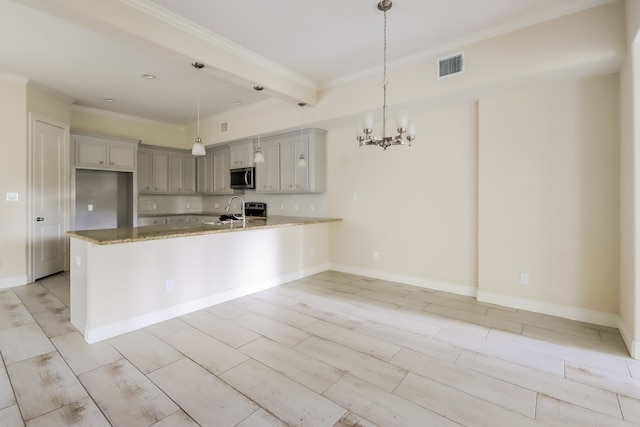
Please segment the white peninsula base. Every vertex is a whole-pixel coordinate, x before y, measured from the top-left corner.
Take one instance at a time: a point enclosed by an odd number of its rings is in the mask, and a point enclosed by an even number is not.
[[[71,323],[83,334],[86,342],[93,343],[223,302],[323,271],[328,270],[328,223],[318,223],[296,226],[239,230],[235,232],[189,236],[111,244],[97,244],[71,236]]]

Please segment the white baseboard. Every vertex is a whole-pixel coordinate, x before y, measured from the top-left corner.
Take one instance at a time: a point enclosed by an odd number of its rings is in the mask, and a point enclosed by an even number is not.
[[[2,279],[0,279],[0,289],[4,289],[19,286],[25,285],[29,283],[27,275],[24,276],[20,276]]]
[[[427,289],[434,290],[443,291],[466,296],[476,296],[477,290],[474,286],[442,281],[432,280],[417,277],[386,272],[336,264],[330,264],[330,269],[335,271],[363,276],[406,284]]]
[[[237,298],[248,295],[328,270],[329,265],[321,265],[313,268],[273,278],[249,285],[240,287],[176,305],[142,315],[93,328],[86,328],[84,332],[85,342],[94,343],[145,327],[180,316]]]
[[[619,316],[615,314],[601,312],[570,306],[559,304],[540,301],[483,291],[478,291],[477,297],[478,301],[494,304],[507,307],[525,310],[537,313],[549,315],[614,328],[618,328],[619,324]]]
[[[448,282],[431,280],[417,277],[336,264],[330,264],[330,269],[336,271],[407,284],[419,287],[462,295],[476,297],[478,301],[494,304],[506,307],[525,310],[603,326],[619,328],[619,315],[600,312],[564,305],[544,302],[483,291],[479,290],[474,286]],[[640,346],[636,353],[640,356]]]
[[[640,359],[640,343],[632,338],[629,334],[624,325],[621,318],[619,320],[618,329],[627,348],[631,357],[636,360]]]

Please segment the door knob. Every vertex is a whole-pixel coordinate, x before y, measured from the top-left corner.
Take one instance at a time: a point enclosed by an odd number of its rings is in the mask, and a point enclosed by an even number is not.
[[[36,220],[38,222],[44,221],[44,218],[40,217],[37,217]]]

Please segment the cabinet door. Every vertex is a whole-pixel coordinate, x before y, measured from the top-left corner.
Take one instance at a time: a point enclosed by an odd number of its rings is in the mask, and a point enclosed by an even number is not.
[[[196,192],[196,157],[188,155],[183,157],[183,173],[182,186],[183,192],[194,193]]]
[[[75,144],[75,157],[76,155],[75,164],[81,166],[91,166],[101,168],[106,168],[106,150],[107,144],[97,138],[81,136],[74,138]]]
[[[294,144],[294,159],[293,165],[295,178],[294,183],[295,190],[299,192],[305,192],[309,190],[309,172],[310,168],[309,166],[311,159],[310,159],[308,138],[301,140],[297,140]],[[307,167],[303,167],[299,166],[299,160],[302,155],[307,161]]]
[[[135,147],[129,144],[123,144],[111,143],[107,145],[108,161],[107,167],[128,170],[133,170],[136,163],[136,151]]]
[[[213,185],[214,189],[214,193],[221,194],[228,194],[232,193],[230,186],[230,151],[228,150],[218,150],[213,152],[213,174],[214,180]]]
[[[169,192],[183,192],[183,154],[171,154],[169,157]]]
[[[230,145],[230,169],[249,167],[254,166],[253,157],[253,143],[242,143],[238,144]]]
[[[291,192],[295,191],[295,170],[294,166],[295,152],[295,145],[293,140],[280,141],[280,168],[281,190],[287,192]]]
[[[152,191],[157,192],[168,192],[169,163],[168,154],[164,153],[154,152],[152,155]]]
[[[141,151],[138,153],[137,164],[137,187],[139,193],[147,193],[151,191],[151,179],[152,167],[151,152]]]
[[[276,141],[275,143],[267,143],[262,146],[262,151],[266,161],[263,163],[256,164],[256,192],[263,192],[267,193],[272,192],[278,192],[280,189],[280,150],[279,145]]]

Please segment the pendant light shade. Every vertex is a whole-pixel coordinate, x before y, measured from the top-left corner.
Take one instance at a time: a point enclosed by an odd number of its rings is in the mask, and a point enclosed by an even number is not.
[[[200,109],[199,94],[197,100],[197,136],[192,147],[192,155],[197,156],[206,156],[206,151],[204,145],[200,136]],[[191,65],[198,70],[204,67],[204,64],[197,62],[195,62]]]
[[[192,147],[192,155],[197,156],[202,156],[206,155],[206,151],[204,146],[200,137],[197,137]]]

